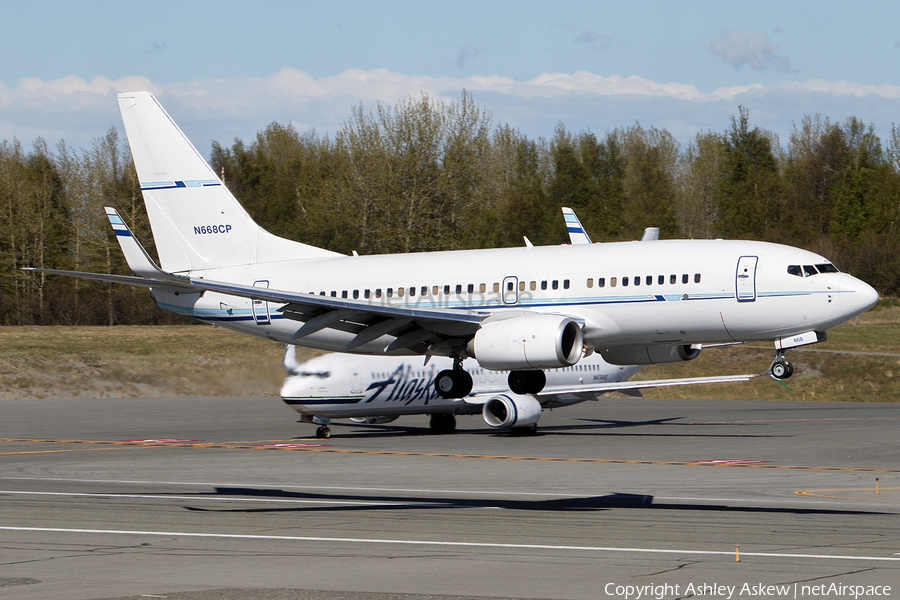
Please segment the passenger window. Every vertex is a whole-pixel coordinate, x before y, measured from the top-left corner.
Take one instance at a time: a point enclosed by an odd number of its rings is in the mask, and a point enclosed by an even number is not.
[[[500,291],[500,284],[495,282],[493,285],[493,292],[497,293],[498,292]]]
[[[593,278],[588,278],[586,284],[587,288],[593,288]]]
[[[455,293],[458,295],[462,293],[462,286],[461,284],[457,284],[455,288]]]
[[[386,297],[391,298],[393,295],[393,288],[387,288],[386,291]]]
[[[444,294],[450,295],[450,285],[445,285],[444,288]]]
[[[701,280],[701,274],[697,273],[694,276],[694,283],[699,284]]]
[[[670,284],[676,284],[677,282],[677,275],[673,274],[671,274],[670,277]]]
[[[683,284],[687,284],[688,282],[688,274],[683,274],[682,277],[682,282]]]
[[[474,291],[474,284],[469,283],[467,287],[467,293],[472,294]]]
[[[616,287],[617,282],[617,278],[616,277],[612,277],[611,279],[610,277],[610,286],[612,287]]]
[[[432,295],[437,296],[438,296],[439,292],[439,286],[433,286],[432,289]]]
[[[646,275],[646,285],[652,285],[653,279],[653,277],[648,275],[647,277]]]
[[[481,283],[479,286],[479,292],[481,293],[485,293],[486,291],[486,285],[485,283]]]
[[[322,296],[326,296],[326,292],[325,291],[321,291],[320,294]]]
[[[598,287],[600,288],[605,287],[605,278],[598,278]]]
[[[790,265],[787,269],[788,274],[801,277],[803,276],[802,271],[800,265]]]
[[[335,291],[331,291],[330,294],[331,297],[337,297],[337,292]]]
[[[537,282],[535,281],[531,281],[530,284],[530,289],[531,291],[535,291],[537,287]]]
[[[545,280],[544,279],[541,283],[541,290],[547,290],[547,281]]]
[[[641,284],[641,280],[640,276],[635,276],[634,279],[634,284],[635,286],[639,286]]]
[[[358,299],[359,297],[359,290],[353,290],[353,299]]]
[[[410,297],[414,297],[416,294],[416,289],[414,286],[410,286],[408,292]]]
[[[520,281],[519,284],[519,291],[525,291],[526,283],[525,281]]]
[[[348,298],[348,291],[343,289],[341,297],[345,299]]]
[[[375,291],[375,297],[377,298],[381,298],[382,296],[382,290],[379,288],[378,287]]]
[[[665,281],[665,276],[663,275],[659,275],[658,278],[658,284],[660,285],[664,285]]]
[[[364,292],[364,297],[365,299],[369,299],[370,297],[370,289],[365,289]]]
[[[552,283],[552,288],[553,290],[557,290],[559,286],[559,284],[558,280],[553,280]]]
[[[817,274],[818,274],[818,272],[814,266],[810,265],[804,265],[803,268],[804,272],[806,276],[811,276]]]
[[[627,287],[629,285],[630,279],[628,276],[622,278],[622,283],[623,287]]]
[[[563,285],[564,289],[569,289],[570,285],[570,281],[569,279],[565,279],[563,282]]]
[[[428,290],[427,286],[421,286],[420,295],[422,296],[426,296],[428,291]]]

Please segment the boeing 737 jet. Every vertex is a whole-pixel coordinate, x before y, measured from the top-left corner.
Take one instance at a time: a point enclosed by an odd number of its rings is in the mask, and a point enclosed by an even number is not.
[[[347,256],[272,235],[258,227],[154,97],[148,92],[119,93],[118,101],[159,256],[159,267],[148,255],[113,208],[106,210],[134,277],[48,270],[44,271],[147,287],[161,308],[275,341],[338,352],[451,357],[452,366],[434,376],[435,391],[443,398],[465,398],[473,388],[473,378],[462,364],[472,357],[481,369],[509,372],[507,384],[515,394],[539,394],[547,382],[543,370],[573,367],[593,351],[612,365],[635,365],[692,360],[705,344],[770,341],[775,346],[771,375],[786,378],[793,370],[784,353],[790,348],[825,340],[825,331],[859,315],[877,302],[876,290],[857,278],[839,271],[826,257],[801,249],[766,242],[711,240],[657,240],[645,234],[645,241],[363,256]]]
[[[741,375],[627,382],[642,366],[610,366],[597,354],[583,358],[577,365],[546,371],[546,387],[538,394],[516,394],[507,388],[507,372],[483,369],[473,358],[465,360],[462,367],[473,377],[473,391],[463,399],[442,398],[433,385],[434,379],[443,368],[452,368],[451,358],[440,357],[423,366],[417,357],[352,355],[332,353],[317,357],[301,364],[295,359],[295,346],[287,344],[283,364],[290,374],[282,386],[281,395],[284,402],[301,414],[301,421],[318,424],[317,437],[328,438],[331,434],[329,426],[331,419],[348,419],[360,423],[389,423],[404,415],[431,415],[430,426],[434,433],[449,433],[456,429],[456,415],[482,415],[486,424],[493,428],[509,428],[513,431],[534,432],[543,410],[563,407],[589,400],[597,400],[601,394],[617,391],[640,397],[640,389],[690,384],[745,381],[758,375]]]

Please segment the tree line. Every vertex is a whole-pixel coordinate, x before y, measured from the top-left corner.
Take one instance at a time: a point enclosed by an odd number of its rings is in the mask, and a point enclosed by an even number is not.
[[[271,123],[249,143],[236,139],[228,148],[213,140],[210,164],[256,221],[274,234],[344,253],[372,254],[523,245],[523,235],[536,245],[567,242],[560,206],[574,208],[594,241],[638,239],[645,227],[660,227],[660,237],[758,239],[803,247],[828,256],[841,268],[869,282],[884,295],[897,295],[900,277],[900,128],[894,126],[884,143],[871,126],[852,116],[836,122],[823,115],[805,115],[794,125],[784,147],[774,133],[751,126],[749,110],[741,107],[724,130],[699,132],[683,146],[667,130],[635,124],[598,135],[592,131],[570,132],[560,123],[551,138],[531,139],[508,124],[494,125],[490,114],[466,93],[447,103],[424,95],[370,111],[359,103],[333,137],[298,131],[289,124]],[[156,252],[128,148],[113,127],[87,149],[73,149],[60,141],[53,150],[39,138],[27,152],[17,140],[0,142],[0,324],[148,324],[181,322],[182,318],[158,309],[144,289],[38,274],[21,268],[32,267],[130,274],[102,208],[116,207],[152,256]]]

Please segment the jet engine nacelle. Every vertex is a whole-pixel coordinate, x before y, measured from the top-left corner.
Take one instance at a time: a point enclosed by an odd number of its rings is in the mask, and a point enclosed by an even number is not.
[[[700,356],[701,346],[683,345],[675,346],[646,346],[624,347],[597,350],[606,362],[615,365],[643,365],[680,362],[692,360]]]
[[[488,425],[495,428],[524,427],[536,424],[541,415],[541,405],[533,396],[513,394],[499,394],[489,399],[483,406],[483,418]]]
[[[476,333],[469,345],[469,351],[484,368],[495,370],[518,370],[568,367],[575,364],[581,358],[583,349],[583,331],[578,323],[567,317],[556,315],[540,315],[536,314],[486,322]]]

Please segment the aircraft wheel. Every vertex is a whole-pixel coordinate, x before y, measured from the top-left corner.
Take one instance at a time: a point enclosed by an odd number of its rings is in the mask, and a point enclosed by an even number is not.
[[[781,361],[773,364],[772,369],[772,373],[775,378],[780,379],[786,379],[790,377],[793,373],[793,367],[790,362],[785,361]]]
[[[523,427],[516,427],[511,429],[512,435],[534,435],[537,430],[537,424],[533,424]]]
[[[432,414],[430,420],[430,428],[433,434],[445,434],[454,433],[456,426],[456,420],[454,415],[446,414]]]
[[[542,370],[535,370],[533,371],[511,371],[508,377],[508,383],[510,390],[517,394],[535,394],[541,391],[546,383],[546,376]]]
[[[448,399],[461,398],[467,395],[471,392],[473,385],[473,381],[471,376],[467,371],[461,370],[444,370],[437,375],[434,382],[435,388],[438,394],[443,398]]]
[[[317,429],[316,433],[316,437],[322,439],[326,439],[331,437],[331,429],[326,426],[322,426]]]

